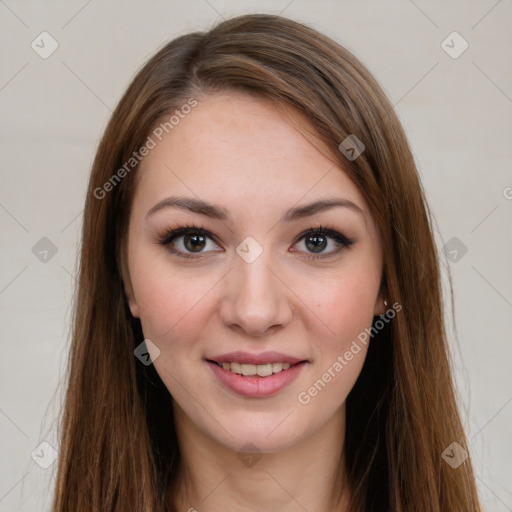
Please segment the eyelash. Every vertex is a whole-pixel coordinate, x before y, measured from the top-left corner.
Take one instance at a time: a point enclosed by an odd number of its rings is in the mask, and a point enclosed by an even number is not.
[[[339,252],[344,249],[348,249],[354,242],[332,227],[327,227],[321,226],[310,228],[299,235],[293,245],[295,245],[301,240],[310,236],[324,236],[333,239],[339,246],[339,248],[326,254],[320,253],[308,253],[307,260],[316,260],[329,257]],[[193,225],[185,225],[178,228],[169,230],[159,239],[158,243],[166,248],[172,253],[187,259],[196,259],[201,257],[202,252],[195,255],[192,253],[185,253],[172,248],[172,242],[178,237],[191,234],[199,234],[212,240],[218,245],[220,245],[212,234],[201,226]]]

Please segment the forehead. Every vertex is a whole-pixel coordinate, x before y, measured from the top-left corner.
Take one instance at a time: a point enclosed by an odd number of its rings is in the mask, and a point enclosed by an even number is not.
[[[198,101],[198,105],[163,135],[142,162],[136,196],[139,200],[156,202],[170,194],[193,195],[239,209],[260,208],[272,209],[283,202],[288,205],[325,196],[339,195],[364,207],[364,200],[360,192],[343,170],[319,149],[319,141],[305,118],[297,113],[286,113],[268,101],[246,95],[229,93],[206,96]],[[302,128],[313,135],[305,135]]]

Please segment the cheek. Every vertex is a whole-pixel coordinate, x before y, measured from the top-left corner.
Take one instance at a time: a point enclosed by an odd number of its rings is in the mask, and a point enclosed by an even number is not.
[[[198,303],[200,296],[197,291],[181,285],[179,280],[173,279],[172,284],[166,279],[146,281],[138,290],[137,299],[140,311],[140,317],[145,336],[152,337],[161,342],[180,334],[178,339],[183,339],[183,331],[187,332],[197,324],[197,315],[201,313],[201,308]]]
[[[350,273],[345,277],[331,280],[332,285],[324,287],[323,293],[319,293],[314,297],[315,313],[320,319],[313,331],[319,333],[318,326],[320,322],[329,327],[324,336],[311,336],[315,341],[316,362],[313,372],[297,397],[299,404],[307,410],[309,417],[314,417],[318,425],[328,420],[346,399],[358,378],[364,364],[368,348],[369,339],[366,330],[372,326],[374,305],[379,283],[378,276],[367,272],[366,274]]]
[[[323,342],[319,344],[319,349],[325,353],[340,352],[355,339],[362,332],[372,324],[375,304],[380,282],[380,275],[378,271],[372,271],[370,266],[362,266],[358,268],[353,268],[309,288],[305,297],[309,297],[308,301],[317,318],[318,327],[323,326],[321,332],[326,334],[323,338]]]
[[[357,280],[352,279],[343,282],[342,287],[338,289],[330,304],[326,304],[326,308],[329,312],[331,325],[333,326],[333,331],[343,339],[352,338],[372,322],[376,291],[375,287],[369,285],[372,283],[365,283],[363,279]]]
[[[150,339],[161,347],[166,347],[172,341],[174,345],[187,344],[188,340],[192,340],[201,327],[211,310],[211,290],[215,283],[212,275],[198,276],[183,270],[179,271],[173,270],[165,259],[145,254],[135,255],[131,267],[132,284],[142,326],[145,337]]]
[[[194,280],[158,272],[154,266],[151,275],[146,275],[146,280],[138,282],[138,288],[134,287],[138,293],[137,299],[140,310],[140,319],[144,337],[156,344],[160,351],[159,357],[154,361],[155,368],[169,391],[175,398],[186,401],[189,397],[182,384],[189,381],[191,376],[187,366],[182,363],[187,360],[197,361],[201,358],[200,344],[195,343],[205,329],[205,324],[212,313],[211,303],[208,299],[207,292],[210,287],[198,285]],[[208,389],[203,389],[200,393],[206,393]]]

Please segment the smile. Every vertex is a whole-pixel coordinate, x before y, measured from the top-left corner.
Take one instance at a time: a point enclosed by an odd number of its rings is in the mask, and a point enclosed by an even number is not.
[[[212,361],[219,366],[221,366],[225,371],[229,371],[236,374],[244,376],[252,376],[267,377],[281,372],[290,368],[290,363],[285,363],[277,362],[273,363],[257,364],[259,365],[234,362],[223,362],[222,364]]]
[[[220,362],[209,360],[205,360],[220,384],[236,394],[252,398],[263,398],[272,396],[278,393],[291,384],[299,375],[307,363],[303,360],[295,363],[285,362],[286,363],[278,362],[255,364],[224,361]]]

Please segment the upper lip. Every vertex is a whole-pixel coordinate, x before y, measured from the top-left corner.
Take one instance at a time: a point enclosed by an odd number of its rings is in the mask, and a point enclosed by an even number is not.
[[[239,351],[234,352],[226,353],[221,355],[209,357],[208,360],[219,363],[230,362],[234,362],[242,364],[250,364],[257,365],[269,363],[288,363],[292,365],[306,360],[279,352],[271,351],[264,352],[257,354]]]

